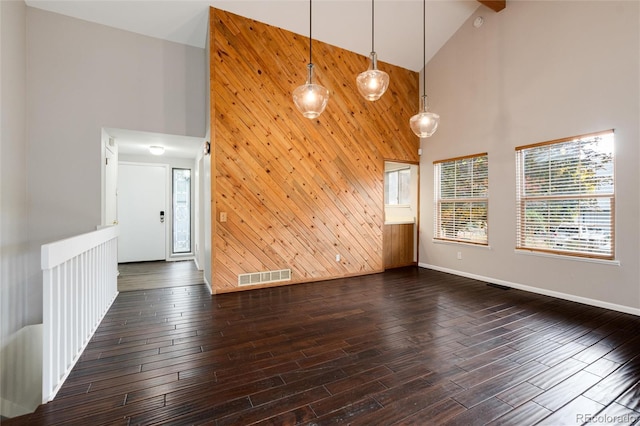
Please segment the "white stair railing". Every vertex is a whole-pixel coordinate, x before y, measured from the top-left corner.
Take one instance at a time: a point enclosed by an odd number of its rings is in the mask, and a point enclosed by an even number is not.
[[[48,244],[43,245],[41,249],[41,264],[43,272],[43,363],[42,402],[45,403],[53,399],[89,341],[104,316],[117,296],[117,248],[118,226],[110,226],[99,230]]]

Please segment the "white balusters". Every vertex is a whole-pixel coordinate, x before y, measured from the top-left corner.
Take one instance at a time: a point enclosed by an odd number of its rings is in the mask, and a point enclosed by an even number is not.
[[[43,403],[51,401],[73,367],[117,295],[117,244],[118,228],[114,226],[42,246],[43,294]]]

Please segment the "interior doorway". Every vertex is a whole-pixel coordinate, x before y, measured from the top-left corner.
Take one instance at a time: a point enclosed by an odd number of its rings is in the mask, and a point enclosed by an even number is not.
[[[385,269],[413,265],[417,264],[418,255],[419,207],[419,164],[394,161],[385,161],[384,178],[384,209],[385,217],[383,239],[383,259]]]

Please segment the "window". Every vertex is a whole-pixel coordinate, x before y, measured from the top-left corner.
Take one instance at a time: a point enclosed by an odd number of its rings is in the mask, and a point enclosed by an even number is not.
[[[611,130],[603,132],[530,145],[516,148],[517,176],[517,248],[568,255],[609,259],[614,259],[614,136]]]
[[[172,245],[174,254],[187,253],[191,252],[191,194],[191,184],[190,177],[191,171],[188,169],[181,169],[173,168],[173,234]]]
[[[435,201],[434,224],[434,237],[437,239],[487,245],[488,241],[488,157],[487,153],[439,161],[434,162]]]
[[[385,205],[410,205],[410,194],[411,172],[409,167],[401,169],[385,172]]]

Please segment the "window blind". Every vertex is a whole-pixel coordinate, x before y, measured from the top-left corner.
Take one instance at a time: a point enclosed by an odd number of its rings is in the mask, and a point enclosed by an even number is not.
[[[435,201],[434,224],[434,237],[438,239],[486,245],[488,245],[488,157],[487,153],[473,155],[434,162]]]
[[[614,145],[613,130],[601,132],[516,148],[517,184],[517,248],[538,251],[546,251],[569,255],[612,259],[614,255],[614,206],[615,202],[614,179]]]

